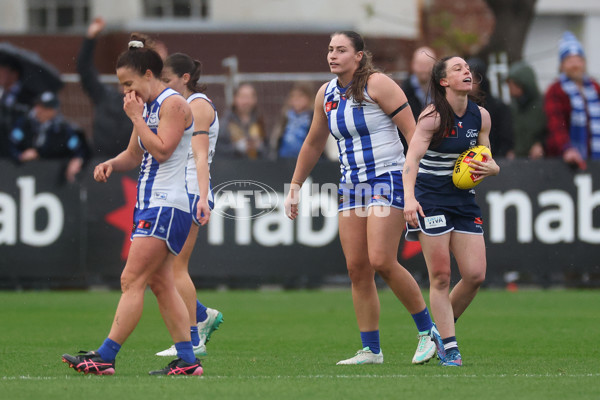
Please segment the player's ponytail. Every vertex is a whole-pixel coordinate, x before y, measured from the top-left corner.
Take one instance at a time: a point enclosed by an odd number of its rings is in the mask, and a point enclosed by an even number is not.
[[[175,75],[181,77],[187,73],[191,76],[186,85],[188,90],[193,93],[203,93],[206,89],[206,85],[203,85],[198,82],[201,76],[202,66],[201,62],[193,59],[187,55],[182,53],[176,53],[169,56],[165,61],[165,67],[170,67]]]
[[[454,56],[450,57],[446,57],[435,63],[435,64],[432,70],[429,88],[431,101],[434,107],[428,112],[420,117],[419,119],[433,114],[438,113],[440,118],[440,123],[438,128],[433,134],[431,140],[431,147],[433,148],[437,147],[448,133],[450,133],[453,128],[454,118],[454,112],[446,97],[446,88],[440,84],[441,79],[445,78],[446,76],[447,61]]]
[[[155,50],[154,46],[155,42],[146,35],[138,33],[132,33],[128,45],[128,49],[122,53],[120,55],[117,60],[116,67],[117,68],[125,67],[130,68],[142,75],[144,75],[148,69],[153,73],[155,77],[159,78],[162,72],[163,64],[161,57]]]

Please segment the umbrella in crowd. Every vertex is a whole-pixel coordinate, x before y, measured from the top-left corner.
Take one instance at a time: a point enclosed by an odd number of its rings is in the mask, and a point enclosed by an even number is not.
[[[0,42],[0,62],[9,63],[18,67],[21,72],[21,77],[22,85],[30,91],[34,93],[41,93],[47,91],[56,92],[62,88],[63,84],[60,74],[56,68],[44,60],[36,53],[26,49],[15,46],[7,42]]]

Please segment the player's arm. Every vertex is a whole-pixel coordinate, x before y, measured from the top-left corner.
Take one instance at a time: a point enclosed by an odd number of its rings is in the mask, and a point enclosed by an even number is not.
[[[138,136],[134,128],[132,132],[128,146],[126,149],[115,157],[97,165],[94,170],[94,179],[99,182],[106,182],[112,173],[113,171],[120,172],[128,171],[136,167],[142,162],[143,152],[138,143]]]
[[[499,175],[500,168],[492,157],[488,157],[486,156],[483,161],[472,160],[469,165],[473,175],[479,175],[473,178],[475,182],[488,176]],[[490,148],[489,134],[491,129],[491,120],[489,112],[485,108],[480,107],[482,122],[481,130],[478,135],[478,144],[483,145]]]
[[[404,136],[409,144],[412,138],[415,128],[415,122],[413,114],[404,91],[389,77],[381,73],[374,73],[369,78],[367,88],[369,95],[392,120]]]
[[[414,192],[420,162],[430,145],[432,136],[439,125],[439,116],[436,112],[431,114],[432,106],[428,106],[421,115],[408,149],[402,176],[404,191],[404,215],[406,222],[415,227],[418,226],[418,218],[417,213],[424,217],[424,214],[421,206],[416,199]]]
[[[124,110],[132,121],[136,132],[142,141],[147,151],[160,163],[162,163],[169,159],[179,143],[187,126],[192,123],[192,119],[188,104],[184,98],[180,96],[170,96],[165,99],[160,108],[159,124],[157,130],[157,134],[153,133],[146,123],[143,117],[143,101],[133,92],[128,92],[124,98]]]
[[[327,118],[323,107],[324,101],[324,94],[327,84],[326,82],[319,90],[316,94],[313,117],[309,131],[300,151],[298,156],[296,165],[291,182],[289,193],[285,201],[285,207],[286,215],[292,219],[297,218],[298,212],[299,192],[303,183],[310,173],[319,159],[325,147],[329,133]]]
[[[192,137],[192,147],[197,174],[200,196],[197,207],[198,211],[197,218],[201,225],[205,225],[209,221],[210,215],[210,209],[208,204],[209,182],[209,166],[208,162],[209,146],[209,131],[211,123],[214,121],[215,113],[213,107],[205,99],[195,99],[190,105],[194,119],[194,133]]]

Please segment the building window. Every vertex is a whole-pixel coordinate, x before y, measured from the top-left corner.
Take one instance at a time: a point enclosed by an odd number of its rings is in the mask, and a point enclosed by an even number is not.
[[[28,0],[28,18],[30,30],[34,32],[61,32],[77,30],[87,27],[90,19],[90,0]]]
[[[151,18],[160,17],[183,18],[197,18],[206,19],[209,15],[209,0],[144,0],[144,8],[145,16]]]

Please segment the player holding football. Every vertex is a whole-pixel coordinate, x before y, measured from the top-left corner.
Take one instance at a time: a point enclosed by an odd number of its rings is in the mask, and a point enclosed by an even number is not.
[[[404,226],[401,171],[404,163],[403,148],[397,127],[409,141],[415,128],[415,122],[404,92],[392,79],[374,69],[370,53],[366,50],[362,37],[353,31],[335,32],[329,44],[327,59],[330,69],[337,77],[321,86],[316,96],[313,120],[308,134],[301,149],[291,183],[291,187],[285,202],[286,213],[292,220],[298,216],[299,193],[302,185],[323,152],[329,133],[337,140],[342,175],[339,188],[340,202],[338,209],[340,239],[352,285],[352,297],[363,348],[355,356],[337,363],[338,365],[383,364],[379,336],[380,305],[374,277],[376,272],[380,275],[411,314],[417,326],[419,343],[412,361],[417,365],[426,362],[435,355],[435,343],[431,338],[433,325],[418,284],[408,271],[397,262],[397,255],[399,243]]]
[[[197,300],[195,286],[189,274],[189,261],[198,237],[199,228],[207,223],[214,205],[212,190],[210,186],[210,166],[215,150],[219,129],[219,122],[216,110],[211,100],[202,93],[206,88],[198,83],[201,72],[201,64],[185,54],[176,53],[166,58],[161,79],[171,88],[182,94],[190,105],[194,118],[194,130],[189,151],[186,172],[186,182],[193,223],[186,241],[181,252],[175,259],[173,270],[178,291],[186,304],[190,319],[192,344],[196,355],[206,355],[206,345],[212,334],[223,321],[222,313],[212,308],[208,308]],[[157,353],[158,356],[176,356],[176,349],[174,345],[169,348]]]
[[[491,124],[489,112],[468,99],[468,94],[472,88],[472,76],[468,64],[461,57],[447,57],[435,63],[431,76],[432,104],[421,113],[407,153],[403,176],[404,190],[404,216],[409,226],[406,234],[407,240],[419,240],[429,272],[430,284],[430,305],[442,340],[436,342],[440,364],[448,366],[462,366],[462,361],[455,335],[455,321],[465,310],[475,296],[485,277],[486,259],[481,212],[475,201],[474,191],[458,189],[452,182],[452,174],[455,161],[462,152],[475,145],[490,146],[489,135]],[[489,157],[483,162],[472,160],[470,166],[478,180],[499,173],[500,167]],[[449,294],[451,271],[451,251],[458,263],[461,279]]]

